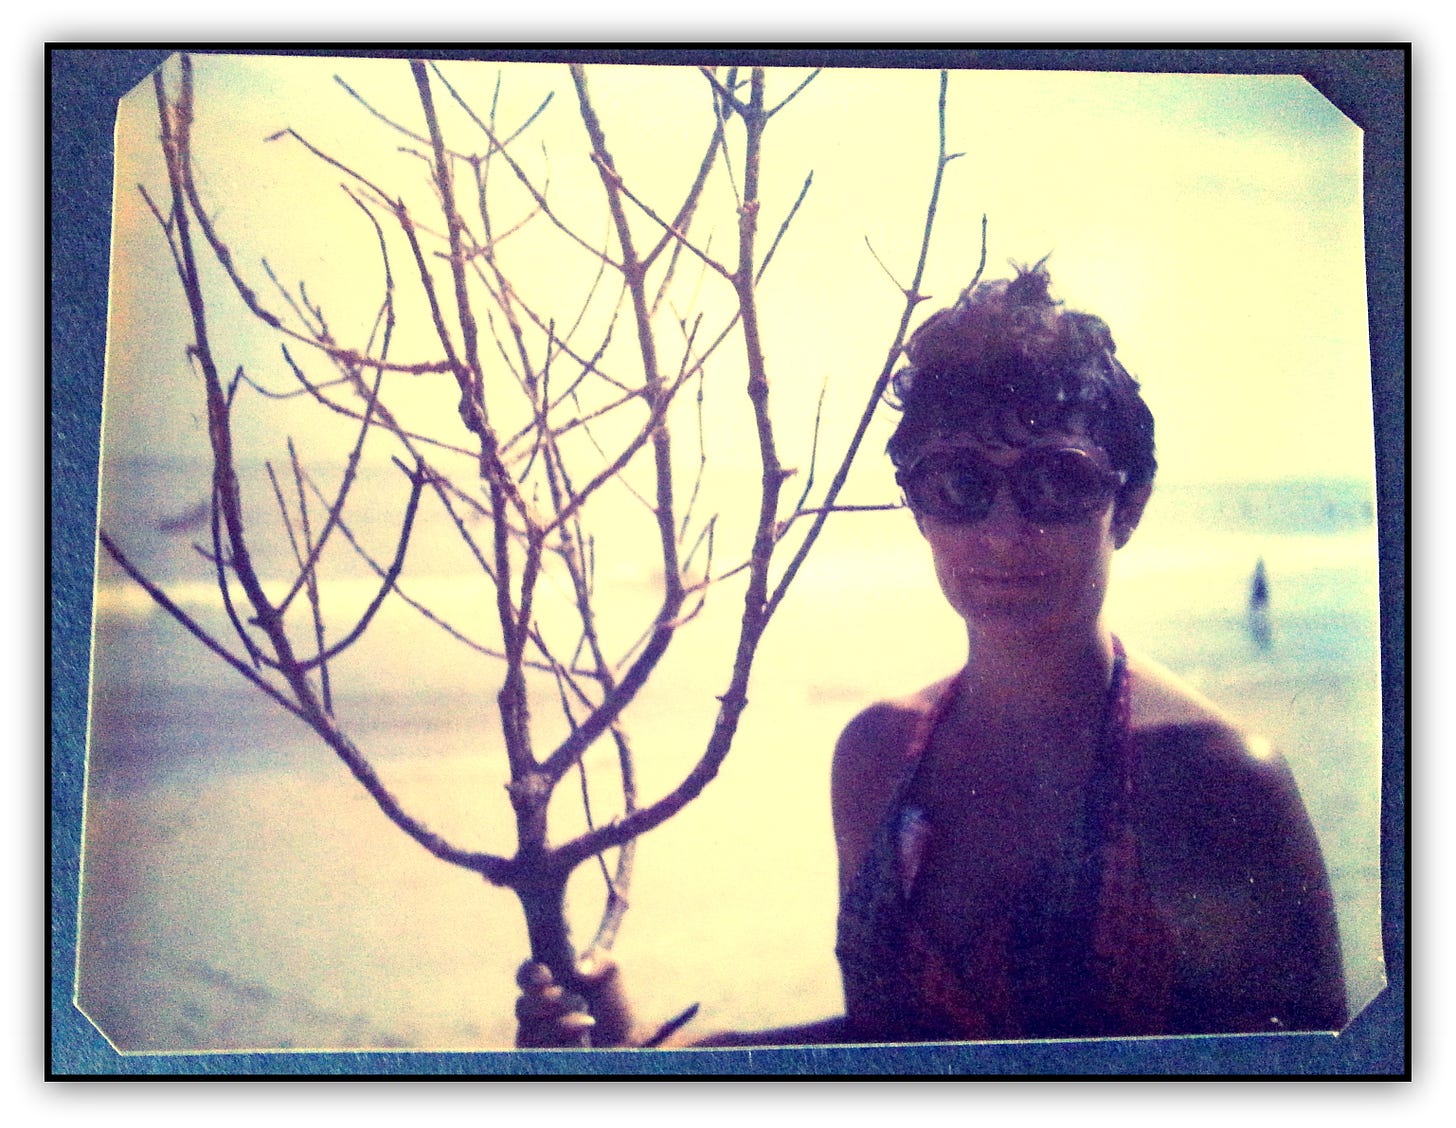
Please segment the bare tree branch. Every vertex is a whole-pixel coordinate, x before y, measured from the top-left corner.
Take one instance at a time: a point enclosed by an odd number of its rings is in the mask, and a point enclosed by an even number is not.
[[[714,121],[706,145],[671,197],[618,167],[584,66],[567,67],[594,177],[594,211],[553,206],[549,155],[519,142],[554,107],[553,95],[503,112],[499,76],[484,115],[438,65],[409,63],[424,130],[408,125],[335,76],[351,99],[395,133],[408,173],[424,180],[401,192],[383,186],[289,127],[273,134],[298,161],[320,161],[343,176],[342,195],[366,216],[378,248],[380,276],[362,311],[316,300],[308,278],[286,284],[263,255],[259,258],[281,314],[263,304],[204,205],[193,170],[193,62],[184,56],[175,97],[160,71],[154,83],[171,200],[165,207],[139,188],[170,251],[192,323],[190,358],[201,374],[212,466],[209,565],[226,620],[242,644],[235,653],[138,570],[104,531],[100,543],[151,598],[259,691],[310,726],[396,826],[433,855],[514,891],[525,917],[531,952],[571,988],[576,965],[565,914],[566,881],[578,865],[595,858],[605,885],[604,907],[588,950],[610,947],[628,907],[636,839],[689,804],[718,773],[746,708],[749,678],[763,635],[829,514],[899,508],[837,500],[917,309],[945,168],[945,75],[941,75],[939,154],[917,262],[885,364],[827,489],[818,497],[826,388],[819,393],[805,462],[783,462],[758,287],[809,197],[812,171],[767,241],[760,227],[765,130],[818,77],[815,70],[770,106],[766,71],[701,68]],[[392,598],[484,658],[503,739],[517,843],[510,857],[465,848],[442,837],[400,802],[350,735],[342,680]],[[686,628],[730,580],[744,597],[715,718],[699,755],[665,792],[643,802],[624,714]],[[264,461],[279,518],[258,523],[246,503],[233,432],[250,434],[255,415],[281,418],[299,409],[352,422],[338,484],[327,494],[288,439],[294,497]],[[737,515],[709,511],[707,423],[730,367],[749,411],[758,460],[749,534],[735,544]],[[236,368],[226,383],[209,328],[214,288],[279,342],[281,380]],[[426,608],[412,579],[420,554],[412,544],[454,543],[487,623]],[[649,607],[624,623],[598,587],[598,555],[613,548],[606,524],[626,513],[631,564],[654,578]],[[410,480],[402,514],[392,508],[378,560],[358,520],[366,452],[374,465],[389,456]],[[372,572],[365,605],[337,624],[337,531]],[[586,830],[561,842],[547,820],[555,786],[576,771]],[[397,319],[409,309],[435,358],[406,364],[393,359]],[[732,189],[732,253],[711,235],[710,185],[721,175]],[[540,280],[539,246],[561,254],[572,285]],[[405,383],[452,406],[442,421],[400,391]],[[622,807],[603,812],[597,773],[607,772]],[[790,528],[811,522],[776,581]],[[615,752],[615,772],[586,753],[604,739]],[[695,428],[696,450],[674,450],[675,426]],[[542,728],[531,709],[558,711],[567,730]],[[293,342],[311,347],[336,370],[320,377],[314,365]],[[787,506],[783,494],[793,466],[807,467]],[[205,293],[199,251],[219,268]],[[485,138],[465,147],[448,136],[474,128]],[[396,275],[390,254],[407,252],[412,267]],[[692,381],[696,402],[677,404]],[[536,753],[543,731],[557,743]],[[503,136],[507,112],[521,124]]]

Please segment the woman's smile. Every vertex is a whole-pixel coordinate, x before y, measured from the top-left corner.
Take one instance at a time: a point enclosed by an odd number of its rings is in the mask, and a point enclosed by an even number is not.
[[[967,567],[957,569],[957,573],[962,577],[980,583],[997,586],[1029,586],[1039,584],[1047,579],[1048,573],[1042,570],[983,568]]]

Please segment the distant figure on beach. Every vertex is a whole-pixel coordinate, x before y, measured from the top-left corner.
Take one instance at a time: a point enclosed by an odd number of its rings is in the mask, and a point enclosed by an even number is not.
[[[1259,557],[1251,581],[1248,605],[1248,624],[1251,635],[1260,649],[1268,649],[1272,643],[1269,585],[1264,559]]]
[[[1281,758],[1169,671],[1122,646],[1103,610],[1114,552],[1132,538],[1150,496],[1156,468],[1152,417],[1103,320],[1054,301],[1044,261],[1007,279],[978,284],[914,332],[892,389],[901,417],[887,450],[950,609],[963,622],[967,642],[964,668],[908,697],[873,704],[851,721],[837,742],[829,785],[839,865],[838,954],[847,1012],[806,1026],[698,1038],[697,1045],[775,1045],[1339,1030],[1347,1017],[1340,950],[1326,867],[1293,778]],[[633,1020],[620,966],[605,960],[582,969],[581,995],[566,994],[542,965],[527,963],[519,972],[518,1045],[578,1045],[585,1029],[593,1045],[657,1044]],[[754,959],[751,934],[744,932],[742,959]]]

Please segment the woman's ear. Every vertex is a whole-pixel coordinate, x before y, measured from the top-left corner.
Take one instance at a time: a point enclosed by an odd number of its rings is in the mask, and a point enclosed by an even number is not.
[[[1145,485],[1126,492],[1118,499],[1112,518],[1112,531],[1115,548],[1120,549],[1127,544],[1140,521],[1152,491],[1152,484]]]

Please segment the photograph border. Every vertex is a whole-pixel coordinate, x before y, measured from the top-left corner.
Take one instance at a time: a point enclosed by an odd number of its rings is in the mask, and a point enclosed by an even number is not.
[[[1364,130],[1364,198],[1379,550],[1382,714],[1382,925],[1388,986],[1341,1035],[1212,1036],[1075,1042],[692,1050],[410,1052],[118,1054],[73,1003],[87,735],[100,421],[106,339],[113,133],[117,100],[176,50],[497,59],[665,63],[690,61],[683,48],[524,47],[477,50],[438,45],[368,48],[283,43],[139,46],[47,44],[47,312],[48,711],[47,1074],[50,1078],[307,1076],[332,1077],[630,1076],[979,1077],[1273,1076],[1409,1078],[1408,893],[1407,668],[1406,653],[1408,366],[1410,44],[1095,46],[815,48],[693,47],[690,62],[751,61],[781,65],[1301,74]]]

